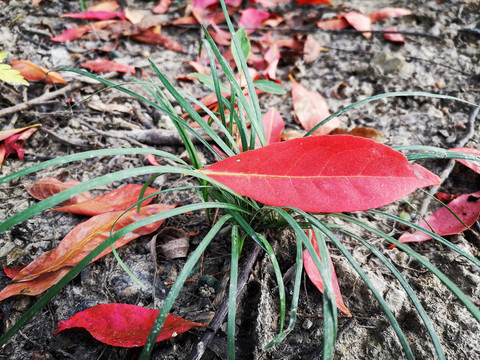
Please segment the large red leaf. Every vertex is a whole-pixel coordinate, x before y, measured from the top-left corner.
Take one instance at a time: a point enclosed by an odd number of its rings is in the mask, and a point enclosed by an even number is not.
[[[130,65],[126,65],[113,61],[102,58],[98,58],[92,61],[87,61],[81,64],[81,67],[86,68],[93,71],[100,72],[109,72],[113,71],[125,73],[130,73],[135,74],[135,67]]]
[[[302,138],[274,144],[231,157],[200,170],[204,174],[216,180],[242,195],[255,199],[264,204],[276,206],[292,206],[309,212],[339,212],[365,210],[382,206],[401,198],[418,188],[440,184],[440,179],[420,165],[411,165],[404,155],[386,146],[367,139],[345,135],[333,135]]]
[[[480,162],[467,160],[463,159],[456,159],[456,161],[468,167],[474,171],[478,173],[480,173]],[[480,150],[473,148],[468,148],[464,147],[462,148],[452,148],[450,149],[451,151],[475,155],[480,156]]]
[[[308,131],[318,124],[326,118],[331,115],[326,101],[320,93],[308,90],[296,81],[290,75],[290,79],[292,83],[292,97],[294,112],[303,128]],[[326,135],[336,128],[340,127],[340,121],[338,118],[334,118],[316,130],[312,135]]]
[[[121,211],[108,213],[95,216],[77,226],[69,232],[56,248],[45,253],[21,270],[12,280],[16,282],[20,282],[31,281],[46,273],[53,272],[65,267],[73,267],[96,247],[110,236],[112,226],[114,226],[113,233],[141,219],[175,208],[175,205],[156,204],[143,207],[139,213],[136,209],[130,211],[118,219],[123,212]],[[139,237],[151,233],[160,227],[164,220],[161,220],[144,226],[133,231],[125,235],[114,243],[116,249]],[[105,250],[92,261],[94,261],[104,256],[112,251],[110,247]]]
[[[90,200],[80,203],[61,207],[53,209],[52,210],[78,214],[89,216],[93,216],[109,212],[119,211],[123,211],[138,201],[140,193],[143,187],[142,185],[134,184],[129,184],[117,189],[103,195],[98,196]],[[151,187],[147,187],[144,197],[151,195],[159,191]],[[148,205],[153,199],[153,197],[142,202],[142,206]]]
[[[23,77],[27,80],[32,81],[37,81],[44,80],[48,83],[65,84],[67,83],[61,75],[57,72],[50,71],[46,68],[37,65],[28,60],[20,60],[12,59],[12,68],[20,72]]]
[[[428,230],[433,231],[439,236],[452,235],[460,233],[468,229],[446,208],[442,207],[424,220],[421,221],[420,226]],[[464,224],[470,227],[477,221],[480,213],[480,192],[462,195],[449,203],[448,207],[462,220]],[[431,239],[431,237],[419,231],[413,233],[405,232],[398,240],[403,243],[410,242],[419,242]]]
[[[52,177],[44,177],[46,178],[41,178],[29,183],[25,187],[27,192],[33,197],[38,200],[43,200],[60,192],[77,185],[82,182],[75,180],[64,182]],[[88,191],[71,198],[64,203],[69,205],[76,204],[86,201],[90,200],[91,197]]]
[[[27,127],[0,131],[0,167],[2,166],[5,159],[11,154],[17,154],[19,159],[23,159],[25,152],[23,148],[24,141],[30,137],[34,133],[38,130],[41,124],[37,124]]]
[[[304,268],[309,278],[312,282],[323,295],[324,292],[323,279],[315,263],[308,250],[304,250],[303,253]],[[338,281],[337,275],[336,275],[333,263],[329,254],[330,269],[332,277],[332,284],[337,306],[339,310],[349,317],[352,316],[343,301]],[[311,242],[318,256],[320,257],[320,253],[316,237],[314,232],[310,231],[308,232],[312,234],[312,238]]]
[[[82,328],[86,330],[96,339],[108,345],[124,347],[136,347],[144,345],[159,313],[159,310],[153,310],[138,306],[126,304],[113,303],[98,305],[76,314],[69,319],[58,323],[58,330],[53,334],[57,334],[68,329],[77,329]],[[156,341],[157,342],[172,338],[197,326],[208,327],[203,324],[189,321],[169,314]]]

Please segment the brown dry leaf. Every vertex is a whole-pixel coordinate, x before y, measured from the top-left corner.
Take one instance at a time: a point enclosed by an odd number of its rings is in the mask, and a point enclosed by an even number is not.
[[[46,68],[39,66],[35,64],[29,60],[22,60],[12,59],[12,69],[19,71],[24,78],[29,81],[37,81],[44,80],[48,83],[63,84],[67,84],[67,82],[58,72],[50,71]]]
[[[118,9],[119,7],[119,3],[118,5],[117,1],[103,1],[101,2],[88,8],[87,11],[99,11],[112,12]]]
[[[298,138],[305,137],[303,136],[307,133],[304,131],[302,131],[289,129],[284,131],[283,131],[281,135],[281,141],[286,141]]]
[[[125,18],[131,22],[133,24],[138,24],[143,20],[144,16],[144,14],[143,13],[139,11],[133,10],[127,8],[124,10],[125,16]]]
[[[26,191],[33,197],[38,200],[43,200],[60,192],[77,185],[81,183],[80,181],[74,180],[63,182],[55,178],[51,177],[44,178],[38,179],[25,185]],[[89,200],[91,197],[90,193],[87,191],[64,202],[65,205],[70,205],[80,203]]]
[[[356,127],[351,130],[347,131],[348,130],[338,128],[334,130],[330,133],[331,135],[340,134],[344,134],[371,139],[377,142],[382,143],[384,139],[383,134],[382,134],[375,129],[370,127]]]
[[[308,90],[300,84],[290,75],[290,79],[292,83],[292,97],[294,112],[300,123],[305,130],[309,131],[326,118],[331,115],[326,101],[320,93]],[[316,130],[312,135],[325,135],[329,133],[340,126],[340,121],[338,118],[334,118]]]
[[[87,102],[87,106],[92,109],[100,112],[109,113],[119,112],[128,114],[132,114],[133,109],[132,105],[128,103],[122,104],[117,104],[113,103],[107,104],[100,100],[91,100]]]
[[[187,256],[188,252],[190,236],[188,233],[180,229],[173,227],[165,227],[158,233],[156,238],[159,242],[159,245],[163,253],[168,259],[183,258]]]

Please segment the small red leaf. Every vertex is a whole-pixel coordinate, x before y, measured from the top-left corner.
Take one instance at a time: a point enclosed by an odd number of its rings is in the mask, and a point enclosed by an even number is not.
[[[480,174],[480,162],[467,160],[463,159],[454,159],[458,162],[468,167],[474,171]],[[463,147],[465,148],[452,148],[450,149],[451,151],[475,155],[480,156],[480,150],[473,148],[467,148]]]
[[[412,14],[412,11],[404,8],[400,8],[386,7],[368,14],[370,18],[372,23],[374,23],[380,20],[387,18],[393,18]]]
[[[296,1],[297,5],[333,5],[333,3],[329,0],[298,0]]]
[[[326,101],[320,93],[308,90],[297,82],[290,75],[290,79],[292,82],[292,98],[295,114],[303,128],[308,131],[318,124],[326,118],[331,115]],[[336,128],[340,126],[340,121],[338,118],[334,118],[316,130],[313,134],[316,135],[326,135]]]
[[[268,19],[270,15],[268,11],[260,11],[255,8],[248,8],[241,11],[241,16],[238,25],[245,28],[248,35],[254,32],[256,28],[258,28],[264,20]]]
[[[50,71],[46,68],[36,65],[28,60],[20,60],[12,59],[12,68],[20,72],[23,77],[27,80],[32,81],[37,81],[44,80],[48,83],[65,84],[67,83],[62,76],[58,72]]]
[[[267,68],[265,69],[263,73],[266,78],[270,80],[276,81],[278,82],[277,78],[276,77],[276,72],[279,61],[281,57],[279,49],[277,43],[273,43],[270,47],[266,52],[264,56],[264,59],[267,64]]]
[[[460,194],[459,193],[455,194],[450,194],[439,192],[438,192],[435,194],[438,199],[444,203],[448,203],[459,197]]]
[[[348,22],[344,19],[328,19],[330,20],[318,21],[317,23],[317,27],[324,30],[341,30],[346,28],[349,26]]]
[[[263,117],[263,123],[265,132],[265,136],[267,145],[281,141],[281,134],[285,127],[285,123],[279,112],[276,110],[269,110]]]
[[[1,131],[0,132],[0,167],[2,166],[5,159],[11,154],[17,154],[18,158],[22,160],[25,153],[23,147],[24,141],[30,137],[34,133],[38,130],[41,124],[37,124],[27,127]]]
[[[6,268],[4,264],[3,269],[4,271],[7,277],[8,277],[11,279],[12,279],[26,266],[20,266],[13,268]]]
[[[267,205],[296,207],[304,211],[317,212],[339,212],[364,210],[383,206],[401,198],[418,188],[441,184],[438,177],[419,165],[411,165],[404,155],[386,146],[367,139],[345,135],[307,137],[269,145],[255,150],[248,151],[213,164],[199,171],[216,180],[243,196],[247,196]]]
[[[162,46],[168,49],[173,51],[186,53],[187,51],[177,41],[173,40],[162,34],[154,33],[151,29],[140,34],[130,37],[139,42],[157,45]]]
[[[91,24],[65,30],[64,32],[57,36],[49,39],[52,41],[59,42],[63,42],[72,41],[91,31],[103,29],[109,25],[117,22],[117,20],[102,20],[104,21],[99,21]]]
[[[430,215],[420,222],[420,226],[425,229],[432,231],[431,227],[438,236],[452,235],[460,233],[468,229],[446,208],[442,207],[431,215]],[[464,224],[470,227],[477,221],[480,213],[480,192],[462,195],[449,203],[448,207],[462,220]],[[398,240],[403,243],[410,242],[419,242],[431,239],[431,237],[419,231],[413,233],[405,232]]]
[[[114,303],[112,304],[104,304],[98,305],[73,315],[69,320],[58,322],[58,330],[53,334],[57,334],[65,330],[82,328],[86,330],[96,339],[108,345],[124,347],[136,347],[144,345],[159,313],[159,311],[133,305]],[[193,328],[198,326],[207,327],[206,325],[186,320],[169,314],[156,341],[157,342],[172,338]]]
[[[315,263],[308,250],[304,250],[303,253],[304,267],[307,274],[309,278],[312,282],[323,295],[324,291],[323,279]],[[335,296],[338,309],[343,312],[346,316],[350,317],[352,316],[348,309],[345,305],[343,301],[338,281],[334,266],[329,254],[330,269],[332,277],[332,283],[333,289]],[[308,232],[312,234],[312,238],[311,242],[318,256],[320,257],[320,253],[316,237],[314,232],[310,231]]]
[[[171,0],[159,0],[158,4],[155,7],[152,11],[153,13],[162,14],[166,13],[171,3]]]
[[[339,16],[340,20],[342,18],[346,20],[350,25],[358,31],[363,31],[363,36],[368,39],[370,39],[372,35],[371,32],[364,32],[365,31],[371,31],[371,20],[369,16],[359,13],[355,11],[350,11]]]
[[[143,187],[142,185],[134,184],[129,184],[103,195],[98,196],[90,200],[80,203],[61,207],[50,210],[53,211],[59,211],[78,214],[80,215],[93,216],[110,212],[119,211],[123,211],[138,201],[140,193]],[[147,187],[144,197],[151,195],[159,191],[151,187]],[[153,197],[142,202],[142,206],[148,205],[153,199]]]
[[[384,36],[384,38],[390,41],[400,43],[406,43],[406,41],[402,34],[400,33],[389,33],[389,31],[396,32],[398,31],[397,27],[390,27],[392,28],[385,29]]]
[[[86,68],[93,71],[100,72],[109,72],[114,71],[124,73],[130,73],[135,74],[135,66],[121,64],[116,62],[101,58],[98,58],[92,61],[88,61],[81,64],[81,67]]]
[[[102,11],[84,11],[86,12],[74,13],[68,13],[61,15],[61,17],[65,17],[81,19],[92,20],[109,20],[117,17],[123,20],[125,20],[125,16],[123,12],[121,11],[116,12]]]
[[[33,197],[38,200],[43,200],[60,192],[77,185],[81,183],[80,181],[72,180],[67,182],[63,182],[55,178],[49,177],[41,178],[29,183],[25,187],[27,192]],[[77,204],[88,200],[91,198],[90,193],[87,191],[72,198],[64,202],[69,205],[73,204]]]

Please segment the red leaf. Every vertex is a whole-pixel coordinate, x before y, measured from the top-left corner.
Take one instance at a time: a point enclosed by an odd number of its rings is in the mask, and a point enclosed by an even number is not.
[[[329,0],[297,0],[297,5],[333,5],[333,3]]]
[[[322,49],[322,47],[318,41],[311,35],[309,34],[306,39],[304,46],[304,60],[307,64],[312,62],[318,59],[319,56]]]
[[[55,271],[46,273],[38,277],[31,281],[19,282],[15,282],[8,285],[0,292],[0,302],[12,296],[19,295],[23,295],[34,296],[39,294],[43,292],[51,287],[57,283],[73,268],[71,267],[65,267]]]
[[[459,193],[455,194],[450,194],[439,192],[438,192],[435,194],[438,199],[444,203],[448,203],[452,201],[457,198],[460,194]]]
[[[154,13],[160,14],[164,14],[168,9],[171,3],[171,0],[159,0],[158,4],[156,6],[152,11]]]
[[[173,40],[162,34],[154,33],[151,29],[140,34],[130,37],[139,42],[157,45],[159,45],[173,51],[186,53],[187,52],[177,41]]]
[[[339,16],[340,20],[342,18],[346,20],[350,25],[358,31],[371,31],[371,20],[369,16],[359,13],[355,11],[350,11]],[[368,39],[370,39],[372,35],[371,32],[363,32],[363,36]]]
[[[121,64],[116,62],[101,58],[98,58],[92,61],[87,61],[81,64],[81,67],[86,68],[93,71],[100,72],[109,72],[114,71],[124,73],[130,73],[135,74],[135,66]]]
[[[141,190],[144,186],[136,184],[129,184],[117,189],[103,195],[98,196],[90,200],[75,204],[52,209],[51,211],[59,211],[78,214],[80,215],[93,216],[110,212],[119,211],[123,211],[138,201]],[[151,187],[147,187],[144,197],[148,196],[159,191]],[[153,199],[153,197],[142,202],[142,206],[148,205]]]
[[[411,165],[402,154],[386,146],[367,139],[345,135],[333,136],[317,136],[298,139],[273,144],[228,158],[200,170],[204,174],[232,189],[240,195],[249,197],[267,205],[278,206],[293,206],[305,211],[316,212],[339,212],[364,210],[383,206],[401,198],[418,188],[439,184],[441,179],[419,165]]]
[[[346,28],[350,25],[348,23],[345,19],[341,18],[343,19],[331,19],[317,22],[317,27],[324,30],[341,30]]]
[[[326,118],[331,115],[326,101],[320,93],[308,90],[297,82],[290,75],[290,79],[292,82],[292,97],[294,112],[303,128],[308,131],[318,124]],[[340,121],[338,118],[334,118],[316,130],[313,134],[316,135],[326,135],[336,128],[340,126]]]
[[[263,122],[265,133],[266,145],[282,141],[281,140],[281,134],[285,127],[285,123],[279,112],[276,110],[269,110],[263,117]]]
[[[116,22],[116,20],[106,20],[102,21],[99,21],[91,24],[65,30],[64,32],[57,36],[49,39],[52,41],[61,42],[72,41],[93,30],[98,30],[102,29],[111,24]]]
[[[38,66],[28,60],[20,60],[12,59],[12,68],[20,72],[23,77],[27,80],[32,81],[37,81],[44,80],[48,83],[65,84],[67,83],[61,75],[57,72],[50,71],[46,68]]]
[[[143,207],[139,213],[136,209],[130,211],[118,219],[123,212],[122,211],[112,212],[95,216],[84,222],[78,225],[67,234],[56,248],[43,254],[19,272],[13,279],[16,282],[20,282],[31,281],[44,274],[53,272],[65,267],[71,267],[77,264],[96,247],[110,236],[112,226],[114,226],[113,233],[134,222],[149,216],[175,208],[175,205],[156,204]],[[127,234],[115,242],[116,249],[141,236],[149,234],[158,229],[164,220],[162,220],[146,225]],[[93,260],[92,262],[108,254],[113,250],[109,247]]]
[[[125,15],[122,10],[117,12],[101,11],[84,11],[86,12],[74,13],[68,13],[61,15],[61,17],[65,17],[81,19],[92,20],[109,20],[117,17],[123,20],[125,20]]]
[[[400,43],[406,43],[406,41],[402,34],[398,33],[389,33],[389,31],[397,32],[398,31],[397,27],[390,27],[392,28],[384,29],[385,33],[383,34],[384,38],[390,41]]]
[[[304,250],[303,253],[304,268],[309,278],[312,282],[323,295],[324,292],[323,279],[308,250]],[[335,296],[338,309],[343,312],[346,316],[351,317],[352,315],[344,304],[339,286],[338,280],[337,276],[335,272],[334,266],[329,254],[328,254],[330,265],[330,269],[332,277],[332,283],[333,289]],[[312,238],[311,242],[318,256],[321,258],[316,236],[315,237],[315,233],[310,230],[309,233],[312,234]]]
[[[12,279],[26,266],[20,266],[13,268],[6,268],[4,264],[3,269],[4,271],[7,277],[8,277],[11,279]]]
[[[374,23],[380,20],[387,18],[393,18],[412,14],[412,11],[404,8],[398,8],[386,7],[368,14],[370,18],[372,23]]]
[[[268,11],[260,11],[255,8],[248,8],[241,11],[241,16],[238,25],[245,28],[248,35],[254,32],[256,28],[258,28],[264,20],[268,19],[270,15]]]
[[[474,171],[478,173],[480,173],[480,162],[467,160],[463,159],[454,159],[458,162],[468,167]],[[465,148],[452,148],[450,149],[451,151],[475,155],[480,156],[480,150],[473,148],[467,148],[463,147]]]
[[[276,76],[276,72],[279,61],[281,57],[278,47],[277,43],[273,43],[272,45],[267,51],[264,56],[264,58],[267,64],[267,68],[265,69],[263,73],[264,75],[267,79],[276,81],[277,80]]]
[[[196,8],[205,9],[212,5],[213,5],[219,2],[218,0],[194,0],[193,3],[193,7]]]
[[[17,154],[18,158],[22,160],[25,152],[23,148],[24,141],[37,131],[41,124],[35,124],[27,127],[8,130],[0,131],[0,167],[2,166],[5,159],[11,154]]]
[[[58,330],[53,334],[57,334],[65,330],[82,328],[86,330],[96,339],[108,345],[126,347],[136,347],[144,345],[159,313],[159,311],[133,305],[114,303],[112,304],[104,304],[98,305],[73,315],[69,320],[58,322]],[[193,328],[198,326],[207,327],[206,325],[186,320],[169,314],[156,341],[157,342],[172,338]]]
[[[420,226],[425,229],[432,231],[431,230],[427,223],[431,226],[435,233],[440,236],[451,235],[458,234],[468,229],[446,208],[442,207],[434,213],[430,215],[420,222]],[[462,220],[464,224],[470,227],[477,221],[480,213],[480,192],[469,194],[465,194],[460,196],[448,204],[449,208]],[[419,242],[431,239],[431,237],[419,231],[413,233],[405,232],[398,240],[403,243],[410,242]]]
[[[162,166],[162,164],[158,163],[154,155],[150,154],[147,154],[146,157],[149,163],[154,166]]]
[[[25,187],[27,192],[33,197],[38,200],[43,200],[60,192],[77,185],[81,183],[80,181],[72,180],[67,182],[63,182],[55,178],[51,177],[47,177],[45,178],[41,178],[29,183]],[[69,205],[73,204],[77,204],[89,200],[91,197],[88,191],[71,198],[64,203]]]

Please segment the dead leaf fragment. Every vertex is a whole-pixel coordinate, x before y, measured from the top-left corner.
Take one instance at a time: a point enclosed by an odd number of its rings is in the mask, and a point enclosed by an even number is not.
[[[306,39],[304,46],[304,61],[308,64],[318,59],[319,56],[322,49],[322,47],[318,41],[311,35],[309,34]]]
[[[164,227],[157,235],[157,239],[164,255],[169,259],[181,258],[185,258],[187,256],[188,252],[190,236],[188,233],[180,229],[173,227]]]
[[[46,68],[37,65],[33,63],[29,60],[20,60],[12,59],[12,68],[20,72],[25,79],[29,81],[39,81],[44,80],[48,83],[67,84],[67,82],[58,72],[50,71]]]
[[[33,197],[38,200],[43,200],[60,192],[70,188],[77,185],[82,182],[75,180],[64,182],[52,177],[44,177],[36,180],[25,185],[26,191]],[[83,193],[78,195],[64,202],[65,205],[70,205],[80,203],[88,200],[91,198],[90,193],[87,191]]]

